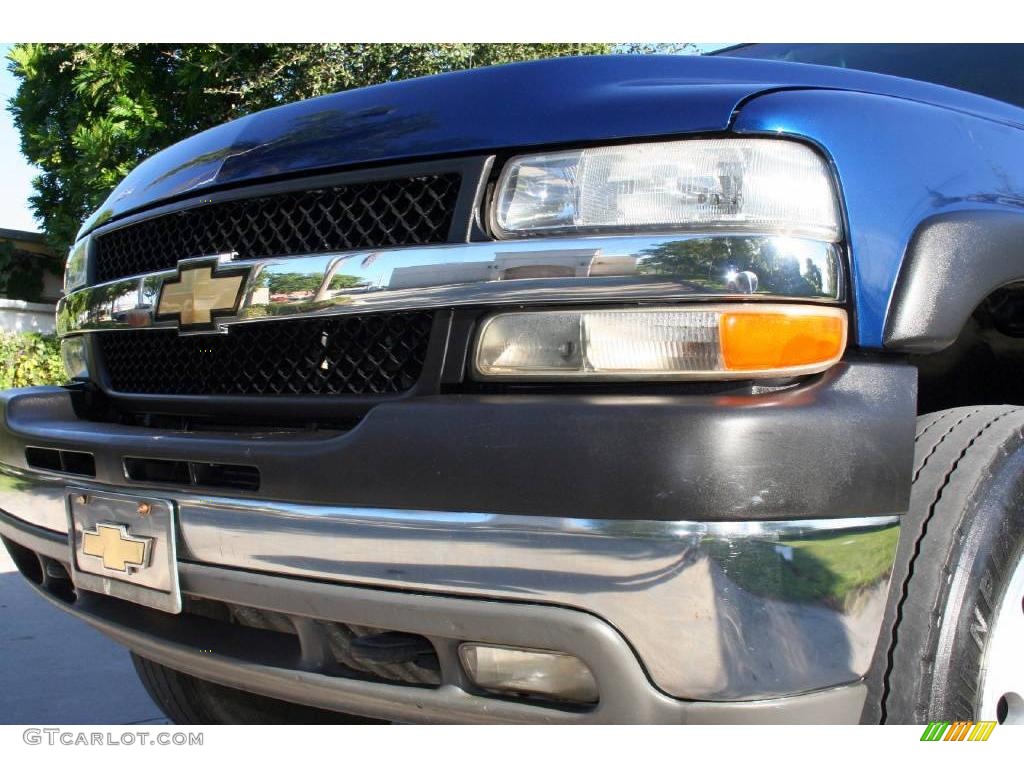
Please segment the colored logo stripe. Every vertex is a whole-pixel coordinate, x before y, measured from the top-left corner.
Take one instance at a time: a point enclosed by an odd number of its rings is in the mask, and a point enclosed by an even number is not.
[[[943,741],[961,741],[965,739],[973,723],[968,721],[955,721],[952,725],[944,737]]]
[[[987,741],[996,726],[996,721],[980,721],[976,723],[972,721],[958,721],[951,723],[947,721],[932,721],[926,727],[921,737],[920,741]]]
[[[987,741],[996,726],[996,721],[981,721],[976,723],[967,740],[976,741]]]

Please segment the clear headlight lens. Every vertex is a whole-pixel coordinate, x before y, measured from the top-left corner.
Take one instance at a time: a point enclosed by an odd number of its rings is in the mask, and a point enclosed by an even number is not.
[[[482,378],[561,379],[587,377],[597,379],[724,379],[773,377],[812,374],[827,369],[841,358],[846,345],[847,321],[845,310],[822,306],[736,304],[670,308],[544,311],[496,314],[485,321],[478,338],[475,359],[476,374]]]
[[[558,233],[583,233],[613,230],[721,230],[802,236],[833,242],[840,240],[841,228],[836,194],[826,161],[808,146],[787,140],[730,138],[726,139],[696,139],[593,148],[517,157],[508,162],[501,174],[492,212],[492,226],[500,236],[509,237]]]
[[[87,281],[88,269],[88,254],[90,237],[86,236],[77,242],[71,249],[66,261],[64,276],[64,293],[66,294],[85,285]]]

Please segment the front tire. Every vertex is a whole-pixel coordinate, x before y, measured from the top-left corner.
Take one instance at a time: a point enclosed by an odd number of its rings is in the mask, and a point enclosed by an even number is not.
[[[880,685],[880,720],[892,723],[926,723],[933,720],[995,720],[1011,723],[1020,713],[1024,692],[1024,667],[1017,652],[993,670],[993,661],[1007,658],[997,651],[1024,620],[1019,572],[1024,549],[1024,408],[1009,406],[980,406],[950,410],[919,417],[910,508],[904,521],[890,595],[889,632],[882,635],[878,663],[886,669]]]
[[[181,725],[249,724],[380,724],[382,721],[294,704],[218,685],[167,667],[132,653],[131,657],[137,674],[150,697],[173,723]]]

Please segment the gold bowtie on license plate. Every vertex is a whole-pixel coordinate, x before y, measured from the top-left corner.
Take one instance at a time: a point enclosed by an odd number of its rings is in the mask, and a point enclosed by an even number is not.
[[[174,613],[182,611],[176,560],[174,506],[171,501],[120,494],[70,489],[68,507],[70,519],[72,580],[77,588],[103,594]]]
[[[120,571],[127,574],[149,566],[149,553],[154,539],[146,537],[138,537],[131,534],[128,525],[106,523],[97,523],[93,530],[82,530],[82,552],[86,555],[99,558],[105,569]]]

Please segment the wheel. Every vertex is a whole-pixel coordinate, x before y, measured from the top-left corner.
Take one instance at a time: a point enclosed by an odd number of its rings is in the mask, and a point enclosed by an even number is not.
[[[926,723],[933,720],[969,720],[1024,721],[1024,663],[1020,655],[1024,631],[1024,408],[1009,406],[982,406],[949,410],[919,417],[910,508],[904,521],[890,591],[887,619],[876,658],[877,677],[866,708],[866,719],[892,723]],[[872,693],[877,704],[876,718],[869,716]]]
[[[299,705],[253,694],[212,683],[167,667],[132,653],[131,657],[137,673],[146,691],[157,705],[172,722],[183,725],[232,724],[380,724],[382,721]]]

